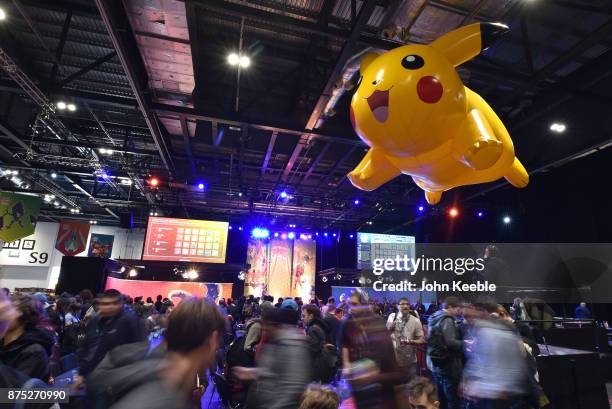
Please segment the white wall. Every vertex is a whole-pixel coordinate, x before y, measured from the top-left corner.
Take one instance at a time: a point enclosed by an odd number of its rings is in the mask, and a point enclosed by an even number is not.
[[[19,257],[8,257],[9,249],[3,249],[0,253],[0,287],[7,287],[11,289],[27,287],[54,288],[58,278],[63,254],[55,249],[55,244],[59,223],[38,222],[34,235],[25,238],[25,240],[36,239],[36,247],[32,250],[38,253],[49,252],[49,261],[43,265],[38,265],[30,263],[33,259],[30,255],[31,251],[21,249]],[[141,259],[144,237],[144,229],[124,229],[113,226],[92,225],[86,248],[88,248],[92,233],[115,235],[114,239],[111,259]],[[87,250],[76,255],[82,257],[87,257]]]

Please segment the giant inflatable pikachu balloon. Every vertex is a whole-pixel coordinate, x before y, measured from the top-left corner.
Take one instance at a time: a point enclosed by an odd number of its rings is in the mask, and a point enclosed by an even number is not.
[[[503,177],[516,187],[525,187],[529,180],[528,173],[516,157],[509,133],[492,108],[477,94],[463,85],[455,67],[476,56],[502,34],[508,31],[508,27],[495,23],[480,23],[462,27],[443,36],[428,45],[408,45],[399,47],[381,55],[369,53],[364,56],[360,69],[362,77],[360,85],[352,98],[350,114],[352,124],[359,137],[371,147],[361,162],[348,176],[355,187],[368,191],[373,190],[401,174],[411,175],[418,186],[423,189],[428,203],[435,204],[439,202],[443,192],[458,186],[490,182]]]

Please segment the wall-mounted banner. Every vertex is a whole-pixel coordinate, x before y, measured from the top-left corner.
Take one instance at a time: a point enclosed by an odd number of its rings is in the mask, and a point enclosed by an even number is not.
[[[89,245],[88,253],[88,257],[109,258],[111,257],[114,239],[114,235],[109,235],[92,233]]]
[[[30,235],[34,233],[40,209],[41,199],[39,196],[26,195],[6,192],[0,192],[0,239],[7,243],[9,243]]]
[[[58,224],[46,222],[38,222],[34,234],[12,242],[2,244],[3,249],[0,253],[0,265],[35,266],[50,266],[55,242],[53,241],[57,235],[58,228]]]
[[[70,256],[74,256],[84,251],[85,250],[91,224],[87,223],[69,220],[61,220],[56,243],[56,249],[65,255]]]

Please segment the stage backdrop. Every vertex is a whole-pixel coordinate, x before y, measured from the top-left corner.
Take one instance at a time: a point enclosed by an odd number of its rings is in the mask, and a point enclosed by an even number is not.
[[[110,277],[108,277],[106,281],[105,289],[115,289],[132,297],[142,296],[145,301],[148,296],[155,300],[159,293],[165,298],[169,298],[175,305],[180,302],[182,296],[193,296],[210,298],[211,300],[216,302],[219,298],[231,298],[232,288],[232,283],[212,283],[190,282],[155,281],[135,280],[127,280]]]
[[[316,242],[312,240],[263,240],[251,239],[248,246],[247,257],[247,263],[251,266],[247,274],[245,282],[245,295],[261,296],[267,294],[277,297],[290,296],[294,297],[299,296],[307,303],[311,297],[314,290],[316,262]]]

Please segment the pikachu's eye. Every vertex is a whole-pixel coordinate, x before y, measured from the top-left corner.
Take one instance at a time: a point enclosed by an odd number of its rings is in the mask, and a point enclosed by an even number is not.
[[[417,55],[409,55],[405,57],[404,57],[401,62],[402,66],[407,69],[414,70],[418,69],[424,66],[424,59],[421,57]]]

